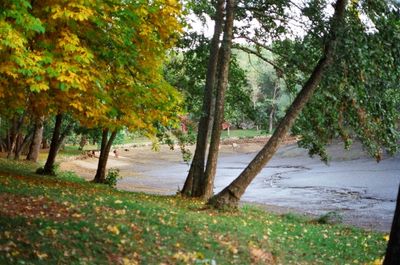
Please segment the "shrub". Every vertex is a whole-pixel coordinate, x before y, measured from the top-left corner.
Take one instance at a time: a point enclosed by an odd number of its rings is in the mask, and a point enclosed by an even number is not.
[[[107,175],[105,179],[105,184],[109,185],[110,187],[115,188],[115,187],[117,183],[118,179],[122,179],[122,177],[120,175],[120,170],[116,168],[110,168],[107,173]]]

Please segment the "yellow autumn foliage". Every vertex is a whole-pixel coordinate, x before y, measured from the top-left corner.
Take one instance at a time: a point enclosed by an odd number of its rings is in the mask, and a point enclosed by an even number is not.
[[[33,2],[31,7],[22,8],[11,5],[7,7],[13,12],[19,12],[29,24],[21,25],[3,15],[0,19],[0,55],[5,59],[0,62],[0,107],[12,108],[24,106],[37,115],[65,112],[72,113],[74,117],[86,126],[98,126],[114,128],[126,127],[132,130],[143,130],[151,134],[156,132],[154,124],[158,122],[167,126],[178,120],[180,96],[176,90],[164,81],[162,74],[162,66],[166,50],[174,46],[180,35],[183,28],[180,24],[181,6],[178,1],[168,0],[142,1],[44,0]],[[25,104],[27,97],[30,98],[29,105]],[[8,91],[8,87],[13,87],[13,93]],[[7,102],[7,97],[14,97]]]

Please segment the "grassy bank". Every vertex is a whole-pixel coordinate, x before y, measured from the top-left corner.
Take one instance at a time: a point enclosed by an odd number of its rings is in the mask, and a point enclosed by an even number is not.
[[[277,216],[249,206],[243,208],[237,212],[224,213],[206,209],[202,202],[175,197],[165,197],[118,191],[106,187],[84,182],[70,173],[64,173],[58,178],[36,176],[30,172],[37,166],[0,160],[0,264],[325,264],[366,264],[380,258],[383,254],[386,242],[383,234],[339,226],[318,224],[312,221],[293,215]]]
[[[238,130],[230,130],[228,135],[228,131],[226,130],[222,131],[221,137],[222,139],[235,138],[244,139],[248,138],[252,138],[260,136],[266,136],[268,135],[265,130],[261,130],[251,129],[242,130],[236,129]]]

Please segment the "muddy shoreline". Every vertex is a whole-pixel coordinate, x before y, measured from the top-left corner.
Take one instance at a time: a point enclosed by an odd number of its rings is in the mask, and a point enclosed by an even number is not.
[[[371,230],[389,231],[395,202],[392,197],[396,197],[390,189],[400,178],[400,168],[395,165],[400,161],[400,157],[391,158],[378,165],[368,158],[360,146],[356,146],[353,151],[346,153],[340,145],[331,147],[332,166],[326,166],[317,159],[312,159],[307,156],[307,152],[298,148],[295,144],[290,142],[279,150],[275,157],[257,177],[243,197],[243,203],[250,203],[272,212],[280,214],[293,213],[304,214],[312,218],[316,218],[328,212],[337,212],[341,215],[344,224],[353,225]],[[160,152],[153,152],[149,146],[120,148],[118,159],[111,152],[107,168],[118,168],[123,178],[118,184],[117,188],[130,191],[143,192],[166,195],[175,194],[183,185],[189,166],[183,162],[178,148],[171,150],[166,146],[161,146]],[[215,187],[215,192],[217,192],[239,174],[248,162],[265,143],[266,139],[257,139],[253,141],[227,141],[220,148],[220,160]],[[61,169],[73,171],[88,180],[93,178],[97,164],[97,157],[61,162]],[[389,180],[388,187],[383,187],[375,193],[369,186],[375,187],[381,185],[377,178],[384,178],[383,183]]]

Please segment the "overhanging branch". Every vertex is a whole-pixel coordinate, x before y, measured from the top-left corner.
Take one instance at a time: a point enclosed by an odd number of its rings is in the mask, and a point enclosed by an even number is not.
[[[249,48],[239,45],[234,45],[232,48],[239,50],[241,50],[247,53],[252,54],[256,56],[265,62],[269,64],[274,67],[275,71],[278,73],[278,77],[279,76],[283,75],[284,72],[283,69],[276,64],[271,60],[267,58],[258,52]]]

